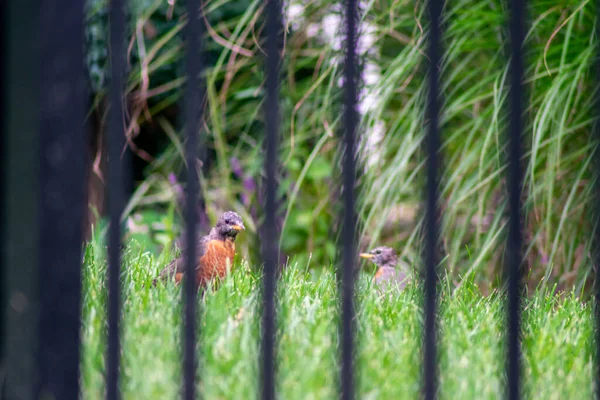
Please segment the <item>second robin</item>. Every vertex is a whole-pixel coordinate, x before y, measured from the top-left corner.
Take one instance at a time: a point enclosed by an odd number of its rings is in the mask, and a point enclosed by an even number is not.
[[[216,226],[212,228],[208,235],[201,238],[197,245],[196,250],[197,260],[195,272],[195,280],[197,288],[204,287],[213,279],[224,279],[232,265],[235,253],[235,241],[237,234],[245,228],[241,218],[238,214],[232,211],[227,211],[221,215],[217,222]],[[178,284],[184,275],[185,268],[184,254],[173,261],[163,269],[157,278],[153,282],[154,285],[160,280],[166,279],[172,276]]]
[[[391,286],[399,290],[401,290],[405,288],[409,280],[407,275],[404,271],[397,269],[398,258],[393,248],[382,246],[381,247],[377,247],[366,253],[362,253],[358,256],[362,258],[368,259],[374,262],[378,268],[376,273],[373,279],[375,284],[379,286],[380,290],[384,290]]]

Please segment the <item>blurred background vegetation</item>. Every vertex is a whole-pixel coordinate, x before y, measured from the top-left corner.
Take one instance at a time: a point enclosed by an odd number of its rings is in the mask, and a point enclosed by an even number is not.
[[[591,68],[595,45],[594,4],[583,0],[542,1],[532,1],[527,39],[527,104],[525,193],[528,283],[532,287],[586,290],[591,272],[591,158],[596,145],[591,136],[594,84]],[[458,287],[465,279],[474,280],[486,292],[498,285],[505,230],[505,153],[504,142],[507,59],[506,5],[500,0],[459,0],[446,3],[443,78],[444,111],[442,116],[444,169],[441,181],[442,189],[444,268]],[[361,3],[362,20],[359,47],[363,71],[360,105],[361,118],[358,183],[359,201],[360,250],[382,243],[396,248],[412,266],[419,266],[419,224],[424,175],[424,158],[421,148],[424,132],[424,56],[427,33],[423,0],[373,1]],[[284,3],[285,37],[281,87],[280,212],[282,257],[315,268],[331,266],[335,256],[339,206],[337,187],[340,109],[343,39],[340,6],[324,0],[305,1],[291,0]],[[127,236],[155,253],[171,246],[180,235],[184,161],[179,104],[184,91],[182,29],[186,21],[185,4],[177,0],[132,0],[128,35],[127,132],[132,170],[131,196],[124,215]],[[206,100],[203,124],[207,154],[202,169],[202,194],[206,204],[203,222],[213,222],[221,212],[231,208],[241,214],[249,231],[238,242],[241,255],[259,263],[260,186],[262,174],[263,98],[262,2],[254,0],[204,0]],[[90,112],[95,138],[101,138],[107,107],[107,0],[88,0],[87,61],[94,104]],[[103,168],[101,147],[92,143],[94,164],[90,186],[91,211],[96,215],[102,214]]]

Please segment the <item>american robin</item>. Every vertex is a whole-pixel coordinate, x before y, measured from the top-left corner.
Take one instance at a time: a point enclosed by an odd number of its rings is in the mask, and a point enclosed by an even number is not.
[[[391,247],[382,246],[373,249],[366,253],[361,253],[359,257],[372,260],[378,268],[373,280],[379,286],[380,290],[384,290],[390,287],[394,287],[400,290],[404,289],[408,282],[408,277],[405,272],[396,268],[398,262],[398,258],[395,252]]]
[[[196,247],[197,256],[196,273],[195,279],[197,288],[206,286],[209,281],[215,278],[223,279],[231,266],[235,255],[235,238],[240,231],[246,230],[240,216],[236,213],[232,211],[227,211],[220,216],[215,227],[211,229],[208,235],[201,238]],[[185,253],[173,261],[161,271],[158,278],[154,279],[153,283],[155,286],[158,280],[163,280],[173,276],[178,284],[184,275],[185,269]]]

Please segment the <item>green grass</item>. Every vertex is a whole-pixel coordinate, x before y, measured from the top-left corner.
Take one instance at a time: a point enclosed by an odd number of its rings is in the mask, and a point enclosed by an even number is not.
[[[150,282],[171,255],[155,257],[133,244],[124,251],[121,388],[124,399],[172,399],[178,396],[181,379],[181,289],[168,283],[152,289]],[[304,265],[292,265],[285,270],[280,282],[278,346],[278,391],[281,399],[335,399],[337,384],[337,292],[332,269],[326,269],[318,276]],[[200,301],[199,388],[203,399],[231,399],[254,398],[258,391],[258,356],[260,280],[244,261],[239,261],[232,275],[215,292],[210,292]],[[379,297],[370,286],[369,273],[363,272],[358,283],[358,341],[357,365],[359,398],[369,399],[380,398],[417,398],[420,385],[421,291],[415,283],[402,293]],[[524,316],[525,393],[527,398],[590,398],[592,394],[592,318],[591,307],[572,295],[567,294],[560,297],[535,297],[527,301]],[[481,399],[501,397],[503,382],[503,303],[501,294],[482,296],[474,284],[464,283],[460,289],[451,294],[444,288],[441,304],[441,338],[440,361],[442,398]],[[95,242],[87,247],[84,268],[82,382],[84,399],[102,399],[106,325],[105,250]]]

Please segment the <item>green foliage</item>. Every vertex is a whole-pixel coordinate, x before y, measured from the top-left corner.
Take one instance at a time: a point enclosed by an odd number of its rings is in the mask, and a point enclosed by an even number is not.
[[[593,5],[585,0],[566,0],[558,4],[538,1],[532,3],[527,41],[527,82],[529,89],[525,141],[527,146],[525,194],[528,276],[531,287],[551,288],[553,283],[582,292],[590,271],[590,202],[591,156],[596,144],[591,139],[593,83],[589,71],[595,46]],[[457,286],[467,276],[488,290],[495,286],[503,260],[505,169],[504,131],[507,63],[504,3],[498,0],[462,0],[447,3],[443,74],[444,113],[442,118],[444,171],[442,177],[443,247],[447,255],[443,264]],[[364,85],[373,103],[362,115],[359,180],[360,198],[358,211],[361,248],[387,243],[416,265],[419,259],[418,230],[423,189],[424,85],[423,72],[427,28],[421,2],[366,2],[363,11],[368,49],[362,53],[366,71],[379,70],[381,74]],[[282,230],[280,243],[282,252],[304,263],[311,257],[316,266],[329,265],[334,258],[338,216],[339,131],[341,50],[329,34],[340,12],[322,0],[302,4],[302,17],[286,24],[284,60],[282,64],[280,175]],[[262,178],[263,96],[262,2],[254,0],[204,1],[207,30],[204,36],[206,55],[206,102],[203,131],[208,155],[202,178],[202,192],[212,221],[225,209],[235,209],[247,222],[249,237],[241,242],[239,250],[253,262],[258,261],[260,212],[258,189]],[[127,210],[134,213],[170,209],[177,196],[167,176],[184,168],[181,136],[176,116],[184,82],[180,66],[183,57],[181,30],[186,19],[182,4],[147,0],[144,6],[133,7],[130,38],[131,49],[128,91],[132,106],[130,136],[143,135],[150,129],[159,129],[168,145],[152,162]],[[157,232],[173,239],[177,233],[175,220],[172,228]],[[90,59],[100,59],[103,49],[90,53]]]
[[[530,286],[548,290],[556,282],[560,288],[575,287],[579,294],[592,266],[588,257],[591,234],[590,201],[591,157],[596,144],[591,138],[592,115],[591,104],[595,89],[590,71],[594,45],[594,14],[592,5],[586,1],[565,1],[555,7],[543,2],[534,2],[529,11],[531,23],[526,45],[528,97],[527,124],[525,128],[526,158],[525,200],[528,277]],[[493,286],[503,262],[505,169],[504,131],[506,127],[505,104],[508,61],[506,54],[507,38],[505,12],[502,1],[463,1],[449,3],[446,11],[445,54],[442,85],[444,104],[442,119],[444,172],[441,177],[444,249],[448,256],[443,265],[458,281],[472,275],[485,287]],[[420,149],[424,136],[423,109],[425,88],[421,71],[426,32],[418,21],[424,20],[419,11],[409,18],[405,2],[375,4],[369,13],[377,18],[382,47],[380,62],[382,78],[373,90],[380,95],[376,110],[364,120],[365,130],[373,129],[379,121],[384,121],[386,134],[373,149],[365,148],[369,157],[377,156],[377,161],[362,178],[363,186],[361,215],[364,219],[363,236],[371,246],[382,241],[400,247],[404,256],[418,260],[418,237],[414,228],[420,217],[415,205],[423,192],[424,160]],[[398,222],[407,211],[418,217],[403,227]],[[401,44],[390,32],[402,33],[411,41]],[[406,15],[406,18],[385,19],[387,15]]]
[[[151,287],[151,281],[172,255],[166,252],[156,257],[133,242],[124,250],[122,276],[122,347],[121,388],[124,399],[177,398],[181,388],[181,289],[169,283]],[[283,273],[279,282],[277,349],[278,364],[277,387],[279,397],[289,399],[336,398],[338,366],[337,316],[339,312],[335,277],[330,267],[317,276],[307,265],[293,262]],[[216,291],[209,291],[199,302],[199,370],[198,389],[203,398],[235,399],[253,397],[258,392],[260,292],[260,277],[243,261],[236,263],[233,272]],[[421,360],[422,289],[412,282],[404,292],[381,297],[371,288],[370,275],[362,274],[357,285],[357,360],[358,398],[377,398],[412,399],[418,397],[420,389]],[[526,302],[523,316],[524,398],[590,398],[592,394],[592,350],[593,328],[592,307],[570,294],[561,297],[538,295]],[[497,293],[484,297],[473,283],[466,283],[454,293],[443,288],[440,309],[441,346],[439,354],[442,398],[495,399],[502,397],[503,367],[504,301]],[[86,249],[83,277],[82,374],[83,398],[100,400],[104,395],[104,358],[106,331],[106,262],[100,241],[95,239]]]

